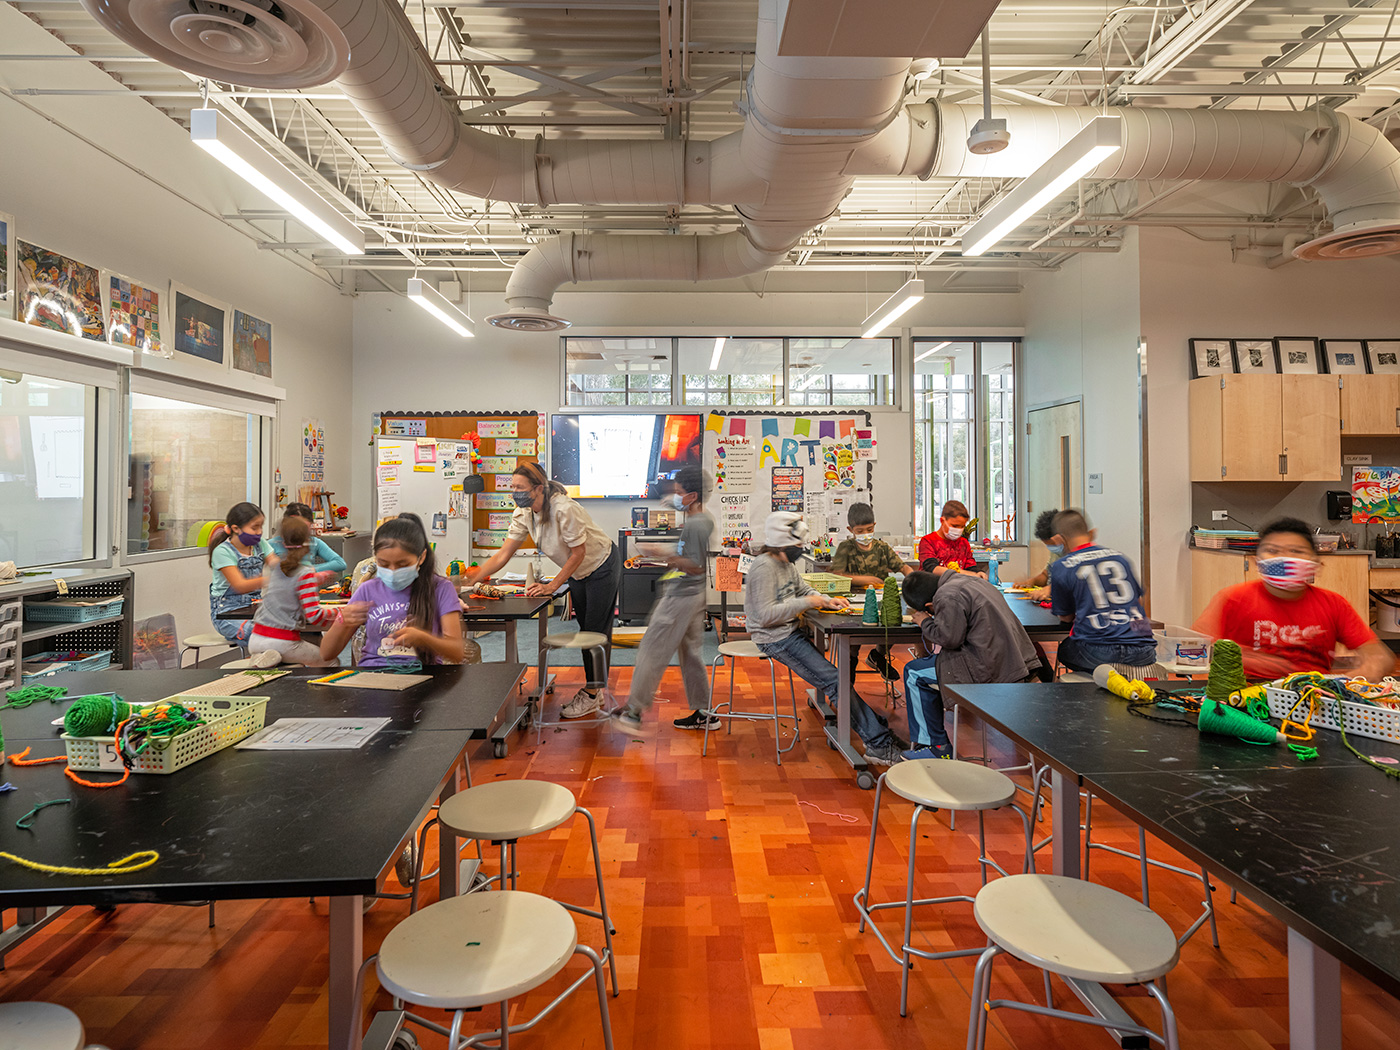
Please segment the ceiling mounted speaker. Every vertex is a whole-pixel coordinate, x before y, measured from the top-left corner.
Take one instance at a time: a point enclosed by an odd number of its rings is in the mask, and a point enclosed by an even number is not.
[[[1400,225],[1386,220],[1369,223],[1355,223],[1302,244],[1292,251],[1295,258],[1311,261],[1359,259],[1400,253]]]
[[[206,0],[82,0],[83,6],[101,24],[128,45],[165,64],[194,75],[245,87],[290,89],[315,87],[342,75],[349,61],[349,44],[339,27],[315,4],[307,0],[223,0],[217,3]]]
[[[546,332],[557,331],[570,327],[572,322],[545,312],[512,312],[490,315],[485,319],[493,326],[507,330],[521,332]]]

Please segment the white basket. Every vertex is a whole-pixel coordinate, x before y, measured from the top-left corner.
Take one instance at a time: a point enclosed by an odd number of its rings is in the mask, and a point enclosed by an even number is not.
[[[133,759],[132,772],[168,774],[241,741],[264,726],[268,697],[235,697],[173,696],[159,702],[178,702],[207,720],[204,725],[170,738],[169,746],[159,750],[153,745]],[[62,734],[70,767],[76,770],[123,771],[125,767],[111,737],[74,737]]]
[[[1348,734],[1396,743],[1400,743],[1400,709],[1368,705],[1342,700],[1340,704],[1343,724],[1339,726],[1337,720],[1337,701],[1327,697],[1317,705],[1309,723],[1312,727],[1336,730],[1344,727]],[[1291,717],[1293,721],[1301,722],[1306,709],[1297,692],[1270,686],[1265,689],[1271,715],[1278,719]]]

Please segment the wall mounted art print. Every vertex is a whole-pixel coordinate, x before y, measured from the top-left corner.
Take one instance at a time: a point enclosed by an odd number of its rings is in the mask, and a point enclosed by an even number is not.
[[[26,323],[102,342],[106,341],[100,279],[98,269],[41,246],[16,239],[17,288],[19,296],[18,319]]]
[[[232,312],[231,307],[172,281],[170,290],[171,332],[168,336],[176,352],[224,369],[229,365],[226,350],[228,328]]]
[[[270,323],[235,309],[233,315],[232,368],[267,378],[272,378],[272,332]]]
[[[104,283],[108,305],[107,314],[109,338],[113,345],[125,346],[151,356],[170,357],[174,354],[162,340],[161,311],[163,297],[160,291],[148,285],[111,272],[104,272]]]

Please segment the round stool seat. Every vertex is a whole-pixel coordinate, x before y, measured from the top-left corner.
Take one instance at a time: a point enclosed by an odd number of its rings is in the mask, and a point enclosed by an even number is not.
[[[577,631],[572,633],[559,633],[546,636],[543,643],[546,648],[557,649],[589,649],[605,647],[608,643],[607,636],[596,632]]]
[[[191,636],[182,640],[181,645],[186,648],[198,648],[220,646],[231,646],[235,644],[218,633],[207,633]]]
[[[1003,773],[976,763],[938,759],[923,759],[901,762],[889,768],[884,777],[885,786],[906,800],[929,807],[958,811],[973,811],[999,808],[1011,802],[1017,793],[1015,783]]]
[[[576,799],[572,792],[557,784],[541,780],[522,779],[498,781],[466,789],[445,800],[439,808],[439,818],[444,825],[465,837],[498,841],[519,839],[550,830],[571,819],[576,811]]]
[[[223,669],[230,670],[240,670],[258,667],[253,658],[248,658],[229,661],[219,666]]]
[[[1063,876],[1024,874],[999,878],[978,891],[973,913],[982,930],[998,945],[1017,958],[1060,975],[1097,983],[1138,984],[1165,974],[1177,963],[1179,948],[1169,924],[1137,900],[1101,885]]]
[[[757,644],[749,640],[737,640],[721,643],[718,647],[718,652],[723,656],[739,658],[753,658],[768,659],[769,657],[761,650]]]
[[[565,908],[551,899],[527,892],[504,890],[455,897],[432,904],[414,913],[394,927],[383,940],[377,963],[380,984],[392,995],[418,1005],[453,1010],[498,1003],[535,988],[561,970],[578,944],[575,923]]]
[[[28,1001],[0,1003],[0,1050],[80,1050],[85,1041],[84,1027],[78,1017],[68,1009],[55,1004]]]

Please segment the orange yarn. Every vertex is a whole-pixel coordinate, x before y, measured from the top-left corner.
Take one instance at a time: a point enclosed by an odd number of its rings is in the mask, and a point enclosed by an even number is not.
[[[9,761],[16,766],[34,766],[69,761],[66,755],[45,758],[25,760],[24,756],[28,755],[33,748],[27,747],[17,755],[9,755]],[[126,782],[130,775],[130,769],[126,769],[119,780],[110,782],[94,782],[83,779],[79,776],[70,767],[65,769],[65,775],[70,779],[83,786],[96,789],[104,789],[114,787]]]
[[[68,761],[66,754],[59,756],[44,758],[25,760],[24,756],[28,755],[33,748],[27,747],[17,755],[9,755],[9,761],[15,766],[33,766]]]

